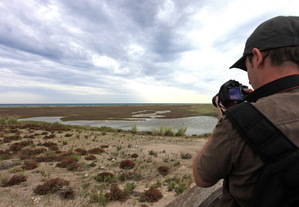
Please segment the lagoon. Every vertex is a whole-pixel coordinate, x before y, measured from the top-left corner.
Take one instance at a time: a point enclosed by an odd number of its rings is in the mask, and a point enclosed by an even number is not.
[[[20,119],[18,120],[23,121],[27,120],[36,121],[40,121],[52,123],[54,122],[58,122],[62,124],[73,125],[79,125],[97,127],[105,126],[113,128],[125,130],[129,130],[136,126],[138,131],[147,131],[158,130],[162,127],[163,128],[169,128],[174,129],[187,128],[186,135],[200,135],[210,133],[212,132],[218,121],[218,119],[214,117],[208,116],[193,116],[195,117],[175,118],[171,119],[163,118],[165,119],[151,118],[138,118],[127,120],[96,120],[88,121],[90,120],[67,121],[62,121],[61,118],[63,117],[36,117]]]

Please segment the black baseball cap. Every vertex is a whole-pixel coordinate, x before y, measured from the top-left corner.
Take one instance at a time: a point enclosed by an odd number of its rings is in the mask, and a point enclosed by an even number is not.
[[[233,64],[230,68],[237,68],[247,71],[246,67],[245,62],[247,56],[250,55],[253,48],[257,48],[262,51],[265,50],[275,49],[277,48],[295,46],[299,46],[299,16],[278,16],[273,18],[272,18],[259,25],[249,37],[246,42],[244,50],[243,55],[238,61]]]

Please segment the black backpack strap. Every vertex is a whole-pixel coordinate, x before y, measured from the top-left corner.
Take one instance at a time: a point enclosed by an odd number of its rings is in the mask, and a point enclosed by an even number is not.
[[[236,128],[240,135],[245,138],[248,143],[253,151],[258,154],[263,162],[267,163],[274,162],[282,158],[292,152],[298,150],[297,146],[292,143],[279,129],[258,110],[254,106],[248,102],[243,102],[243,103],[236,105],[232,107],[226,111],[226,116]]]

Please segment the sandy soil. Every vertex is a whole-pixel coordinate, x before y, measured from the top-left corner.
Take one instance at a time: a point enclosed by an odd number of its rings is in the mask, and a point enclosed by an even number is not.
[[[64,207],[101,206],[116,207],[146,206],[161,207],[166,205],[178,195],[192,186],[193,181],[191,168],[193,155],[205,144],[206,139],[193,137],[173,137],[141,135],[123,132],[102,132],[79,129],[65,130],[45,129],[41,127],[15,127],[1,126],[0,131],[0,186],[0,206],[6,207],[11,206],[47,206]],[[74,192],[74,198],[69,199],[61,198],[61,191],[49,193],[45,195],[38,195],[33,191],[39,185],[52,178],[60,178],[69,181],[69,186]],[[38,162],[38,167],[30,170],[23,169],[24,163],[30,160],[37,160],[42,156],[69,157],[76,158],[78,166],[70,170],[56,166],[59,161],[45,162]],[[136,186],[127,195],[125,201],[108,201],[104,202],[101,196],[110,192],[111,184],[117,184],[122,191],[129,185]],[[142,194],[151,187],[160,191],[163,197],[156,202],[141,202]],[[14,175],[24,175],[28,180],[17,185],[2,187]],[[96,181],[95,177],[102,172],[109,172],[113,174],[113,179],[107,179],[103,181]],[[37,155],[23,156],[27,149],[33,150],[43,148],[47,150]],[[125,160],[130,160],[135,165],[130,169],[120,169],[120,163]],[[100,148],[103,152],[97,154],[90,152],[85,155],[78,153],[78,148],[87,151],[94,148]],[[57,143],[57,147],[53,149],[41,145],[47,142]],[[95,155],[95,160],[88,160],[84,159],[90,154]],[[157,169],[162,166],[167,169],[164,175]],[[27,143],[23,141],[33,141],[25,146],[18,147],[18,143]],[[8,163],[14,163],[8,167]]]

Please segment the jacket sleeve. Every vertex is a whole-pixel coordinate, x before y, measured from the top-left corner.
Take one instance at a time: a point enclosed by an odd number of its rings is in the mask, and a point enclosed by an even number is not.
[[[232,170],[233,162],[233,154],[234,136],[236,136],[236,130],[233,129],[231,124],[228,119],[224,118],[225,119],[220,119],[215,128],[212,135],[209,139],[204,147],[201,155],[196,164],[197,171],[203,180],[210,183],[215,183],[219,180],[228,176]]]

